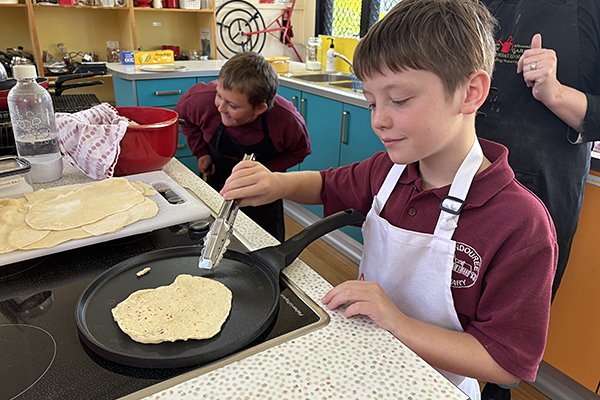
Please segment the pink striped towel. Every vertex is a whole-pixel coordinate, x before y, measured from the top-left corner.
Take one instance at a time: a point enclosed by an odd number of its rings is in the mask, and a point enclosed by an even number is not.
[[[117,110],[108,103],[103,103],[89,109],[75,113],[56,113],[56,121],[59,144],[65,158],[89,177],[96,180],[100,180],[112,177],[120,152],[120,142],[126,132],[129,122],[127,118],[119,115]]]

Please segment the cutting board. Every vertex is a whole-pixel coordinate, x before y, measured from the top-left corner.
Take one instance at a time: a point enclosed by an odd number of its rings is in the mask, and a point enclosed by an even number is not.
[[[0,255],[0,266],[77,248],[103,242],[147,232],[191,221],[207,219],[210,215],[210,209],[161,170],[147,173],[126,176],[122,177],[132,181],[141,181],[155,187],[162,184],[167,186],[184,201],[178,204],[171,204],[159,193],[148,197],[156,202],[159,207],[159,211],[154,217],[136,222],[123,228],[119,231],[99,236],[94,236],[65,242],[50,248],[27,250],[18,250]]]

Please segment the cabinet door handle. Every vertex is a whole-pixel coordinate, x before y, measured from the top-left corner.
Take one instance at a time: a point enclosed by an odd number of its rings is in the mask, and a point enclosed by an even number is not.
[[[298,96],[292,96],[292,102],[295,108],[296,107],[297,109],[297,104]]]
[[[169,91],[156,91],[155,90],[154,95],[158,96],[177,95],[182,93],[182,91],[180,90],[171,90]]]
[[[347,118],[349,115],[350,114],[349,111],[344,111],[342,115],[341,135],[341,142],[344,144],[348,144],[346,136],[346,128]]]
[[[177,149],[184,149],[186,145],[184,144],[178,144],[177,147]]]
[[[306,119],[305,116],[305,111],[306,99],[304,98],[302,98],[301,101],[300,113],[303,118]]]

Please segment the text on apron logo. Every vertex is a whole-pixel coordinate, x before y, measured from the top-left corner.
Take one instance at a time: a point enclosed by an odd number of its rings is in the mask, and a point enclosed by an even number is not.
[[[523,44],[513,43],[513,36],[509,36],[505,41],[501,37],[496,43],[496,63],[508,63],[517,64],[519,59],[523,53],[525,51],[531,48],[530,44]]]
[[[477,251],[467,244],[457,242],[456,245],[451,286],[454,288],[468,288],[474,285],[478,281],[481,265],[481,258]]]

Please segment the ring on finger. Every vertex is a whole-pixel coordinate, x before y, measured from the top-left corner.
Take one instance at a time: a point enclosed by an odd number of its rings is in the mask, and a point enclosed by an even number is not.
[[[537,62],[532,62],[530,65],[530,70],[536,70],[537,68]]]

